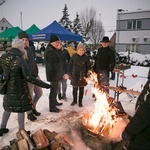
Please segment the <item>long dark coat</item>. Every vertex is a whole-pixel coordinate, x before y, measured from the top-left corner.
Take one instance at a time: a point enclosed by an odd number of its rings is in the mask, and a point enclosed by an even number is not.
[[[88,85],[87,84],[87,83],[85,79],[83,78],[88,76],[87,75],[88,72],[91,68],[89,57],[86,55],[85,54],[81,56],[76,53],[76,54],[73,55],[70,60],[68,66],[68,73],[71,77],[71,85],[80,87]]]
[[[56,49],[57,48],[55,48],[50,44],[49,44],[46,49],[44,53],[44,58],[45,62],[46,72],[47,81],[53,82],[57,82],[63,79],[63,75],[66,73],[64,73],[63,64],[61,53],[61,51]]]
[[[108,46],[109,47],[104,48],[102,47],[98,49],[98,52],[96,56],[95,61],[94,68],[93,68],[96,73],[101,73],[101,71],[105,71],[110,72],[108,71],[113,71],[114,67],[115,67],[116,61],[115,51]]]
[[[6,93],[3,98],[3,106],[5,111],[14,112],[24,112],[32,109],[31,98],[29,94],[29,92],[27,82],[29,82],[33,84],[35,84],[44,88],[48,88],[49,86],[48,84],[31,76],[26,60],[23,59],[21,51],[15,48],[13,48],[8,52],[6,53],[1,56],[0,67],[2,67],[0,74],[3,73],[4,76],[8,82],[7,83],[7,88]],[[9,74],[10,71],[10,76]]]
[[[137,110],[137,111],[127,126],[126,125],[125,131],[127,134],[127,135],[131,137],[130,143],[129,146],[129,150],[149,150],[150,148],[150,83],[149,79],[146,84],[147,86],[146,85],[140,95],[138,100],[142,102]]]

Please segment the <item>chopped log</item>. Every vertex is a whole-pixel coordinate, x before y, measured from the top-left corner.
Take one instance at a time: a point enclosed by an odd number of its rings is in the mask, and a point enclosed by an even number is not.
[[[22,139],[18,141],[18,144],[19,150],[30,150],[28,143],[26,139]]]
[[[4,146],[1,150],[11,150],[10,146],[6,145],[8,146]]]
[[[30,137],[25,130],[22,130],[20,131],[24,139],[26,139],[29,145],[30,149],[31,150],[35,149],[35,146],[33,142]]]
[[[128,90],[124,88],[117,87],[109,86],[108,89],[116,91],[123,92],[130,94],[136,95],[139,96],[140,94],[140,92],[131,90]]]
[[[10,144],[11,150],[19,150],[18,145],[18,140],[16,139],[14,139],[10,141]]]
[[[47,147],[49,144],[49,142],[47,138],[43,132],[42,129],[39,129],[39,130],[35,132],[32,136],[33,139],[35,143],[37,148],[39,149],[43,149]]]
[[[16,136],[18,140],[19,141],[23,139],[23,137],[20,131],[19,130],[16,134]]]
[[[54,131],[52,131],[52,132],[47,129],[44,129],[43,132],[49,141],[49,142],[53,141],[55,137],[58,133],[57,133]]]

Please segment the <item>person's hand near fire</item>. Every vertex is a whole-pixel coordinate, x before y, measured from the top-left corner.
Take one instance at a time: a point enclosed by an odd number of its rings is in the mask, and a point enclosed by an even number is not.
[[[122,134],[125,128],[129,122],[129,121],[128,117],[124,117],[122,118],[117,118],[117,120],[114,126],[110,132],[109,136],[108,134],[108,138],[110,141],[117,142],[118,142],[122,140]]]

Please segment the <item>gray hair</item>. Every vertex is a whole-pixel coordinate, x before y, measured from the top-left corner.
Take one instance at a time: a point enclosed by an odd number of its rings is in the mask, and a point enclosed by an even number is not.
[[[24,59],[27,59],[27,53],[25,49],[24,48],[24,42],[20,39],[16,38],[18,39],[14,39],[12,42],[12,47],[15,48],[19,49],[23,54]]]
[[[22,51],[23,49],[24,42],[20,39],[14,39],[12,42],[12,47],[15,48],[16,48]]]

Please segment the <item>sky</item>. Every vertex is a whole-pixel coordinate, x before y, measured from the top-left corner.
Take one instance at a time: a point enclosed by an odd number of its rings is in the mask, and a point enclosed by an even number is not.
[[[81,117],[86,113],[93,111],[95,107],[95,102],[93,97],[92,99],[92,93],[93,83],[89,83],[85,88],[86,94],[84,94],[83,103],[83,107],[81,108],[77,106],[79,105],[71,106],[70,105],[73,100],[72,91],[72,87],[70,84],[70,80],[68,80],[67,85],[67,90],[66,95],[68,99],[68,101],[62,101],[57,100],[60,102],[63,102],[63,105],[58,107],[63,111],[59,113],[55,113],[49,112],[49,107],[48,109],[49,103],[48,99],[49,93],[49,89],[43,89],[43,94],[37,104],[37,108],[36,108],[41,114],[36,121],[32,122],[28,120],[27,121],[27,117],[25,117],[25,126],[26,130],[30,130],[32,134],[39,130],[40,129],[47,129],[52,132],[53,131],[60,133],[71,133],[67,131],[71,129],[73,123],[75,122],[77,118]],[[140,92],[147,81],[147,77],[149,69],[149,67],[134,66],[130,66],[132,67],[124,71],[124,74],[126,77],[123,82],[123,86],[127,88],[129,90],[131,89],[135,91],[139,91]],[[16,133],[18,130],[17,115],[16,113],[12,113],[8,122],[7,127],[10,131],[6,134],[4,136],[0,137],[0,149],[4,146],[9,145],[9,141],[10,141],[16,138]],[[119,95],[119,100],[123,106],[125,112],[132,116],[134,115],[135,111],[135,104],[138,97],[138,96],[129,95],[125,93],[123,93]],[[39,71],[39,75],[42,80],[46,82],[45,68],[42,64],[38,64]],[[3,108],[3,95],[0,95],[0,122],[2,118]],[[116,86],[117,78],[114,80],[110,80],[110,86]],[[133,57],[138,60],[143,60],[143,57],[141,57],[133,53]],[[110,96],[114,98],[114,91],[110,90]],[[122,85],[122,80],[123,79],[119,78],[118,85]],[[75,150],[84,149],[75,144],[77,148],[73,150]],[[132,74],[137,75],[136,79],[132,77]],[[75,112],[74,115],[69,115],[72,111]]]
[[[59,21],[62,16],[62,12],[66,3],[68,10],[69,18],[72,22],[75,19],[77,11],[80,15],[81,12],[87,8],[89,8],[93,7],[97,12],[97,18],[101,20],[103,24],[105,31],[105,35],[110,34],[109,30],[115,30],[116,28],[116,23],[117,9],[122,9],[126,11],[135,11],[138,9],[146,10],[150,10],[150,0],[106,0],[108,1],[100,0],[49,0],[5,0],[6,2],[1,5],[0,8],[0,19],[4,17],[14,26],[19,26],[21,29],[21,19],[22,21],[23,30],[24,30],[28,29],[32,24],[36,24],[40,29],[42,29],[52,23],[54,20]],[[1,3],[4,0],[0,0]],[[22,12],[22,16],[21,18],[21,13],[19,12]]]

